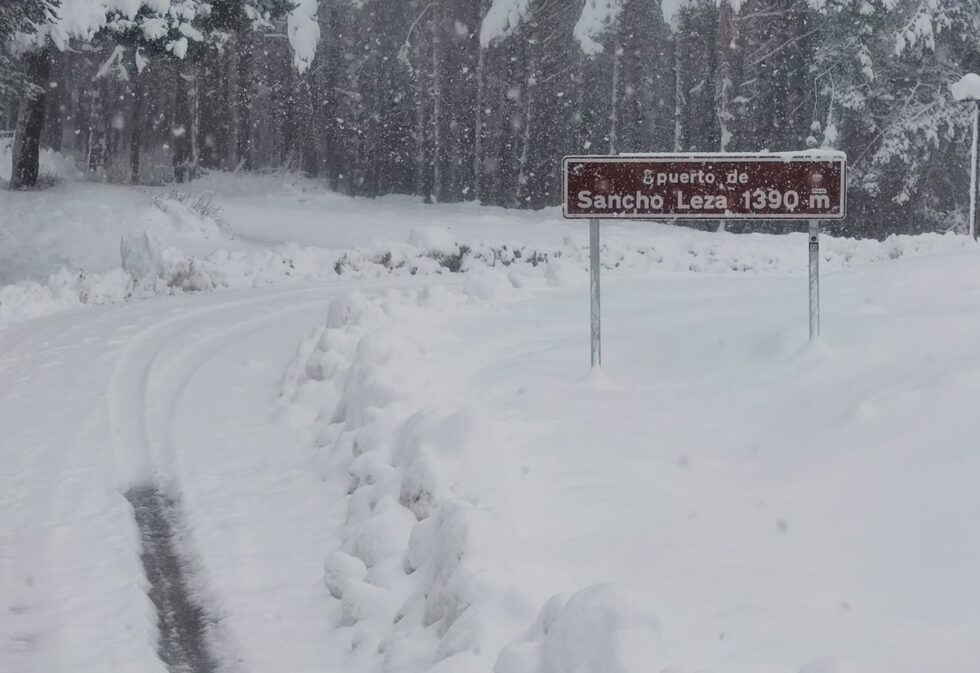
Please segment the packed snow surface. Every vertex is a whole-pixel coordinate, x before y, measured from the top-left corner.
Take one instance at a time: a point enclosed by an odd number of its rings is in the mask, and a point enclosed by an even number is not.
[[[587,231],[552,211],[529,213],[462,205],[426,206],[409,198],[355,200],[322,191],[305,180],[218,176],[185,192],[65,182],[38,193],[0,192],[0,283],[0,669],[28,673],[161,673],[156,616],[140,557],[140,536],[124,492],[151,483],[176,504],[177,547],[196,600],[207,610],[209,651],[227,670],[260,673],[335,671],[346,673],[910,673],[972,670],[979,658],[980,537],[974,485],[980,465],[974,400],[980,388],[980,258],[967,237],[931,235],[874,241],[822,238],[823,336],[807,343],[806,239],[802,234],[737,236],[645,223],[603,224],[603,369],[589,371]]]

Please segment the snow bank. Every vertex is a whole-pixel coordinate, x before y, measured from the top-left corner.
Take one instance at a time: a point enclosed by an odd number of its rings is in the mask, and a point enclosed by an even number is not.
[[[460,291],[437,287],[420,294],[409,292],[370,299],[356,292],[333,301],[325,323],[302,347],[287,373],[282,390],[287,414],[299,428],[311,423],[318,444],[327,455],[322,473],[329,478],[347,480],[344,517],[337,531],[339,548],[325,560],[324,580],[339,609],[338,652],[350,652],[344,670],[416,671],[434,669],[449,671],[490,670],[505,639],[516,635],[520,619],[531,613],[532,606],[508,595],[507,578],[491,558],[500,538],[492,513],[480,505],[511,468],[498,438],[499,427],[476,409],[450,401],[451,387],[431,367],[425,350],[441,338],[435,326],[448,308],[466,303]]]
[[[322,183],[301,173],[275,170],[264,170],[239,173],[220,171],[208,171],[194,182],[194,186],[219,194],[224,198],[264,196],[288,194],[334,194]]]
[[[104,274],[89,275],[83,272],[73,273],[64,269],[52,275],[45,283],[26,281],[0,287],[0,328],[30,319],[75,308],[81,305],[92,305],[116,303],[135,297],[131,276],[121,269]]]
[[[0,287],[0,327],[75,306],[109,303],[154,295],[346,279],[369,279],[391,276],[466,274],[465,294],[483,301],[507,300],[516,288],[572,286],[586,283],[589,260],[587,240],[570,236],[549,248],[510,243],[462,242],[446,228],[430,226],[413,229],[407,243],[384,243],[345,251],[293,244],[257,247],[239,241],[216,215],[208,199],[175,193],[155,196],[134,230],[121,235],[119,266],[98,274],[66,266],[43,281],[25,281]],[[806,272],[806,235],[714,234],[664,226],[644,241],[610,236],[602,246],[601,261],[606,272],[639,274],[662,271],[673,272],[793,274]],[[914,236],[893,236],[883,241],[822,237],[822,271],[971,247],[969,238],[950,234],[925,234]],[[212,252],[201,254],[183,252],[183,246]]]
[[[457,402],[458,382],[432,361],[427,351],[444,338],[437,325],[465,307],[499,299],[439,285],[420,293],[408,292],[369,298],[354,292],[332,302],[325,324],[301,345],[283,380],[284,413],[296,428],[307,429],[325,457],[319,472],[342,487],[342,516],[336,532],[338,548],[324,562],[324,582],[340,613],[333,649],[350,657],[337,665],[347,671],[546,673],[645,673],[658,642],[656,619],[613,585],[599,585],[553,596],[538,613],[539,597],[548,582],[537,582],[534,569],[520,568],[511,551],[520,546],[503,533],[495,511],[485,505],[520,477],[507,453],[508,428],[476,406]]]
[[[466,273],[465,290],[476,301],[506,300],[516,288],[572,286],[587,283],[588,241],[582,229],[561,227],[561,221],[546,216],[528,241],[526,215],[448,206],[426,207],[405,201],[392,201],[378,211],[326,193],[312,181],[273,175],[230,176],[215,173],[196,184],[206,191],[142,190],[67,181],[39,197],[31,193],[10,193],[4,210],[10,215],[0,226],[0,327],[67,308],[175,293],[335,280]],[[607,272],[806,273],[806,237],[802,234],[783,235],[709,233],[655,223],[626,227],[611,223],[603,228],[602,263]],[[884,241],[824,238],[822,268],[829,272],[842,267],[956,249],[972,245],[966,236],[928,234],[892,237]],[[246,236],[233,233],[213,195],[234,204],[237,194],[248,193],[251,210],[267,201],[271,208],[257,208],[262,225]],[[312,242],[344,241],[343,248],[275,243],[301,231],[284,228],[284,220],[309,218],[311,213],[325,233]],[[68,179],[75,170],[68,159],[46,151],[42,158],[47,174]],[[0,169],[10,167],[2,155],[10,144],[0,145]],[[349,235],[368,227],[375,235]],[[429,224],[433,221],[455,223],[451,228]],[[238,222],[244,215],[233,208],[231,218]],[[323,211],[332,208],[330,217],[324,225]]]

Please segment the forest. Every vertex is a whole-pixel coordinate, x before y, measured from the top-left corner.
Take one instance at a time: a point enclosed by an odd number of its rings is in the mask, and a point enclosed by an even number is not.
[[[485,0],[0,0],[0,142],[13,142],[12,188],[31,188],[38,182],[38,147],[69,154],[97,180],[145,184],[191,181],[203,171],[296,171],[356,197],[411,193],[433,202],[471,201],[514,208],[539,208],[560,203],[560,160],[563,155],[635,152],[841,150],[848,154],[848,219],[837,228],[848,235],[882,237],[894,232],[964,230],[968,203],[973,106],[953,101],[949,87],[965,73],[980,70],[980,0],[706,0]]]

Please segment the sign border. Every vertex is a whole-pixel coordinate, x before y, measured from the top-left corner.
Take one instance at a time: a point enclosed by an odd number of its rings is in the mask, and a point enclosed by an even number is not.
[[[847,159],[845,153],[835,152],[824,156],[802,152],[792,152],[774,153],[673,153],[605,155],[565,155],[562,160],[562,214],[564,219],[601,219],[657,221],[690,220],[767,220],[771,221],[830,220],[844,220],[847,214]],[[771,162],[790,163],[839,162],[841,166],[841,180],[840,184],[841,204],[840,213],[824,214],[789,214],[776,216],[767,214],[714,214],[710,215],[692,214],[666,214],[659,216],[652,214],[614,213],[581,213],[569,214],[568,209],[568,162],[573,161],[588,161],[596,163],[636,163],[705,162],[712,159],[719,161]]]

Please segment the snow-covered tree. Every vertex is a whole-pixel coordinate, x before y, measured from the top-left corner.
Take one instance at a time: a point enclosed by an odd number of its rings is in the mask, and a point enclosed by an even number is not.
[[[665,116],[668,100],[663,94],[670,66],[667,60],[668,46],[668,32],[659,4],[648,0],[587,0],[573,31],[583,55],[587,94],[583,96],[582,112],[593,117],[597,123],[594,134],[588,134],[590,149],[614,154],[623,151],[649,151],[653,138],[663,143],[663,129],[667,126]]]
[[[0,35],[18,55],[5,66],[42,98],[0,94],[0,126],[21,125],[16,156],[36,159],[38,140],[73,153],[105,180],[187,180],[199,169],[289,168],[324,178],[334,189],[365,196],[407,191],[438,202],[471,199],[501,205],[535,208],[560,200],[560,159],[563,154],[650,151],[787,150],[823,146],[844,150],[850,158],[850,233],[879,234],[900,227],[946,228],[965,204],[969,109],[949,101],[948,84],[964,72],[980,70],[980,0],[670,0],[666,18],[658,0],[67,0],[60,4],[24,0],[0,5]],[[15,184],[30,184],[34,172],[30,160],[16,173]]]
[[[817,107],[822,112],[814,119],[813,130],[821,144],[848,150],[852,211],[861,220],[883,222],[903,215],[914,202],[921,225],[935,226],[965,198],[963,172],[966,160],[949,161],[964,152],[969,111],[954,104],[948,91],[965,66],[980,56],[976,35],[980,18],[980,3],[976,0],[935,0],[875,1],[825,0],[816,5],[817,16],[825,22],[815,49],[811,78],[818,93]]]
[[[315,53],[319,37],[315,0],[63,0],[31,33],[20,29],[14,38],[28,65],[25,73],[42,91],[45,87],[54,52],[66,50],[72,43],[88,44],[105,50],[106,58],[93,75],[93,80],[112,79],[132,82],[136,128],[141,124],[141,73],[153,62],[173,64],[177,69],[173,80],[176,97],[172,134],[175,175],[180,179],[191,178],[199,162],[202,146],[198,84],[208,72],[216,54],[223,52],[238,36],[259,29],[272,28],[274,20],[283,18],[296,67],[305,71]],[[44,100],[39,98],[32,102],[25,100],[20,111],[14,163],[27,169],[16,170],[12,187],[31,186],[36,180],[35,170],[38,141],[43,124]],[[132,175],[137,176],[139,162],[139,137],[132,142]],[[206,112],[216,112],[216,108],[202,108]]]
[[[52,18],[52,14],[59,4],[59,0],[19,0],[15,2],[6,2],[0,5],[0,96],[8,93],[14,86],[17,70],[11,61],[12,55],[6,52],[10,46],[10,42],[16,35],[29,35],[34,34],[39,26],[44,24]]]
[[[729,150],[732,140],[732,127],[735,122],[733,109],[735,96],[737,57],[738,48],[737,43],[738,35],[734,9],[730,0],[720,0],[719,4],[717,38],[717,56],[714,88],[716,107],[716,114],[719,125],[719,142],[718,151],[725,152]]]
[[[43,123],[47,79],[50,65],[47,53],[28,53],[23,59],[23,71],[18,71],[12,66],[11,56],[4,52],[11,47],[19,52],[25,39],[35,35],[54,15],[58,3],[45,0],[26,0],[22,2],[0,6],[0,96],[5,96],[15,91],[21,94],[21,110],[14,145],[11,186],[17,188],[36,184],[39,171],[40,134]],[[10,44],[19,38],[20,44]]]
[[[715,0],[693,0],[679,9],[674,30],[676,93],[678,99],[683,101],[676,118],[677,151],[716,151],[720,144],[720,127],[717,116],[718,110],[715,91],[718,56],[717,43],[719,9]]]

